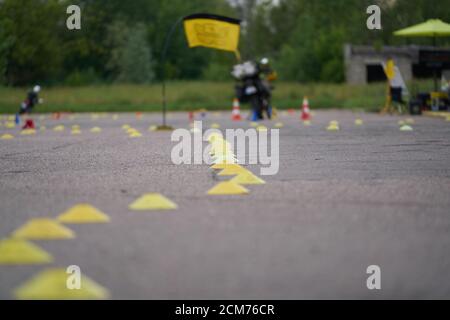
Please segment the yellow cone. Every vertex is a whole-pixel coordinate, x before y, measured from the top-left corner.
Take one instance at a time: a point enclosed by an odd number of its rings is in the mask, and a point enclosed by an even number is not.
[[[337,131],[339,130],[339,126],[337,125],[331,124],[327,127],[327,131]]]
[[[90,132],[93,133],[99,133],[103,130],[102,129],[98,127],[94,127],[90,129]]]
[[[212,123],[214,124],[211,124],[210,128],[213,129],[219,129],[220,127],[221,126],[217,123]]]
[[[284,127],[284,124],[282,122],[278,122],[275,124],[275,128],[280,128]]]
[[[79,130],[80,129],[80,125],[72,125],[72,130]]]
[[[10,134],[3,134],[0,138],[0,139],[5,140],[9,140],[14,138],[14,136]]]
[[[139,132],[132,132],[134,133],[130,133],[129,136],[131,138],[135,138],[142,137],[142,134]]]
[[[253,127],[257,127],[258,125],[258,123],[256,122],[250,122],[250,126]]]
[[[228,166],[232,164],[236,164],[234,163],[223,162],[221,163],[217,163],[211,166],[212,169],[221,170],[225,169]]]
[[[70,239],[75,237],[73,231],[62,225],[57,221],[52,219],[46,218],[38,218],[30,220],[25,224],[14,232],[13,235],[14,238],[18,238],[34,240],[45,240],[66,239]]]
[[[173,202],[167,198],[160,194],[156,193],[148,193],[150,194],[145,194],[139,198],[129,205],[129,209],[134,210],[162,210],[177,209],[177,205]]]
[[[359,126],[363,125],[363,120],[361,119],[356,119],[354,123],[355,123],[356,126]]]
[[[126,124],[124,124],[121,128],[124,130],[128,130],[130,127],[130,125]]]
[[[50,263],[54,260],[51,255],[36,245],[23,239],[5,239],[0,241],[0,265],[11,265],[34,264],[41,264]]]
[[[5,125],[6,128],[10,129],[15,128],[15,123],[13,122],[6,122]]]
[[[249,190],[242,186],[234,182],[229,181],[225,181],[219,183],[208,191],[207,194],[210,195],[241,195],[248,194]]]
[[[73,129],[71,132],[72,135],[80,135],[81,133],[82,132],[78,129]]]
[[[236,176],[229,181],[242,185],[254,185],[265,184],[265,181],[250,172],[245,172],[247,173],[241,173]]]
[[[88,204],[78,204],[69,209],[58,216],[57,220],[64,223],[73,224],[100,223],[105,223],[110,221],[110,218],[106,214],[94,207]]]
[[[40,272],[25,283],[14,290],[14,295],[17,299],[26,300],[75,300],[79,299],[83,300],[100,299],[107,299],[110,295],[107,289],[104,288],[89,278],[82,274],[80,281],[80,289],[70,289],[67,285],[72,275],[62,268],[52,268]]]
[[[155,125],[153,125],[149,127],[148,131],[157,131],[157,128],[159,128]]]
[[[303,124],[306,126],[310,126],[311,125],[311,121],[310,120],[307,120],[303,121]]]
[[[36,134],[36,130],[34,129],[25,129],[21,131],[20,134],[23,135],[32,135]]]
[[[400,127],[400,131],[413,131],[413,128],[411,126],[404,124],[406,125],[404,125]]]
[[[267,127],[263,125],[260,125],[256,127],[256,130],[259,132],[264,132],[268,131]]]
[[[53,131],[58,132],[64,131],[65,127],[62,125],[57,125],[59,126],[55,126],[53,129]]]
[[[225,168],[220,172],[218,174],[219,176],[223,176],[236,175],[242,173],[249,172],[248,170],[241,166],[237,164],[227,164]]]

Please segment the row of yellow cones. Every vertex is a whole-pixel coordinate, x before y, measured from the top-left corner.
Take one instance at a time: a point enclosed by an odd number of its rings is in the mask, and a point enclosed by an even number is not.
[[[75,233],[64,224],[106,223],[110,220],[108,216],[99,210],[87,204],[80,204],[73,207],[61,214],[56,219],[48,218],[39,218],[31,219],[12,233],[11,237],[0,241],[0,265],[31,265],[52,263],[54,260],[52,255],[43,249],[31,242],[31,240],[56,240],[71,239],[75,238]],[[105,299],[109,297],[109,291],[104,288],[91,279],[81,273],[81,288],[74,290],[70,290],[67,286],[67,280],[69,275],[66,269],[62,268],[50,268],[40,272],[14,290],[14,297],[19,299]]]
[[[109,216],[89,204],[78,204],[59,215],[56,219],[48,218],[39,218],[31,219],[12,233],[10,237],[0,241],[0,265],[40,265],[54,262],[52,255],[40,247],[29,241],[38,240],[62,240],[75,238],[75,233],[63,224],[79,224],[106,223],[110,221]],[[14,290],[14,298],[21,299],[105,299],[110,297],[108,290],[81,273],[81,289],[71,290],[67,287],[68,272],[63,268],[50,268],[42,271]],[[177,205],[159,193],[148,193],[138,198],[129,205],[130,210],[140,211],[176,209]]]
[[[36,129],[25,129],[20,132],[20,135],[34,135],[38,132],[37,131]],[[74,135],[80,135],[82,132],[79,126],[77,125],[73,125],[71,129],[71,134]],[[14,135],[8,133],[0,136],[1,141],[2,140],[9,140],[14,138]],[[62,125],[58,125],[53,128],[53,131],[57,132],[61,132],[65,130],[65,127]],[[103,130],[99,127],[94,127],[90,129],[89,128],[89,132],[94,133],[101,133],[102,131]],[[45,126],[41,126],[39,131],[44,131],[47,129]]]
[[[265,181],[255,175],[250,171],[238,164],[236,157],[231,149],[231,146],[228,141],[224,139],[220,133],[212,133],[208,138],[210,145],[210,154],[213,161],[212,170],[221,170],[216,175],[220,177],[225,177],[234,176],[229,180],[220,182],[207,192],[208,195],[244,195],[249,193],[249,190],[244,185],[254,185],[265,184]]]
[[[127,133],[130,138],[138,138],[142,137],[142,133],[138,130],[134,128],[127,124],[124,124],[121,128]],[[155,125],[153,125],[148,128],[148,131],[157,131],[158,129],[159,128]]]

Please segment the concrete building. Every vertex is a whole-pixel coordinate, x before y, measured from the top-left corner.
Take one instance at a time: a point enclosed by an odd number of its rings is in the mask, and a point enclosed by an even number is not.
[[[381,63],[386,61],[388,58],[392,58],[400,70],[405,81],[407,82],[413,78],[432,78],[434,69],[420,61],[419,62],[420,50],[434,50],[434,47],[413,45],[405,46],[385,46],[378,50],[371,46],[354,45],[346,44],[344,47],[344,52],[346,79],[348,84],[365,84],[370,82],[385,81],[386,79]],[[441,68],[437,72],[439,76],[441,72]]]

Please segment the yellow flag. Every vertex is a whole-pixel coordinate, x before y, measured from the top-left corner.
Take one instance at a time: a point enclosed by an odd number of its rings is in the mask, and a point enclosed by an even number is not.
[[[240,22],[239,20],[226,17],[209,14],[195,14],[184,18],[184,27],[189,47],[195,47],[200,46],[218,49],[228,51],[237,52],[238,48],[240,33]]]
[[[385,71],[386,75],[388,79],[388,80],[392,80],[395,76],[395,65],[393,60],[391,59],[389,59],[386,64]]]

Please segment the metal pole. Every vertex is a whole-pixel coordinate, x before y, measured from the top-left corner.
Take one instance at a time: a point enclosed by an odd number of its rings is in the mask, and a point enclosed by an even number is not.
[[[163,49],[161,58],[162,68],[162,103],[163,121],[163,125],[165,128],[166,124],[166,120],[167,104],[166,93],[165,72],[165,67],[166,57],[168,49],[169,44],[175,30],[178,25],[183,19],[185,17],[180,17],[172,26],[167,35],[165,41]]]
[[[433,67],[433,71],[434,85],[434,91],[436,92],[438,91],[437,74],[437,70],[436,63]],[[436,53],[436,37],[437,36],[433,35],[433,44],[434,50]]]

